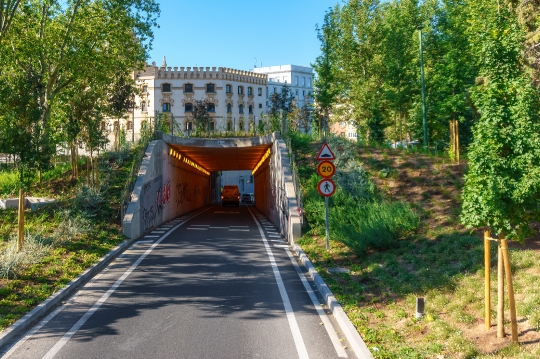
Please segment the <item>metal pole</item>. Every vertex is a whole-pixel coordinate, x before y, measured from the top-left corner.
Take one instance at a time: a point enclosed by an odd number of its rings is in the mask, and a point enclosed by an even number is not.
[[[422,105],[423,128],[424,132],[424,147],[426,152],[428,151],[427,128],[426,112],[425,97],[425,93],[424,72],[423,61],[422,38],[422,31],[423,25],[418,27],[419,32],[420,64],[421,75]]]
[[[326,217],[326,249],[328,250],[330,249],[329,240],[329,212],[328,197],[325,197]]]

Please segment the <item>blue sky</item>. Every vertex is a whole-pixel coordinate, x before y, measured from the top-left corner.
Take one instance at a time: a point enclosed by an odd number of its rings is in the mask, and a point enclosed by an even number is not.
[[[316,36],[315,25],[322,24],[325,12],[336,4],[339,0],[271,0],[267,1],[253,0],[200,0],[196,1],[174,0],[160,0],[161,15],[158,21],[160,28],[154,30],[154,39],[150,53],[149,62],[156,61],[159,67],[165,55],[169,66],[206,66],[227,67],[244,70],[252,69],[257,58],[257,67],[278,65],[289,64],[310,66],[319,54],[319,42]]]

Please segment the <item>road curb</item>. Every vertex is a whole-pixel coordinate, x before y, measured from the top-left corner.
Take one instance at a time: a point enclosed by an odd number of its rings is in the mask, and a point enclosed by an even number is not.
[[[0,333],[0,348],[9,343],[15,338],[29,329],[34,322],[47,313],[62,301],[71,295],[90,279],[94,276],[113,260],[120,253],[135,241],[140,238],[135,239],[129,239],[121,243],[105,255],[95,264],[86,270],[77,277],[71,281],[64,287],[56,292],[43,302],[33,309],[12,325]]]
[[[325,300],[328,307],[332,312],[334,316],[345,336],[350,346],[359,359],[371,359],[373,358],[367,346],[346,314],[343,309],[334,296],[307,256],[298,244],[293,244],[292,248],[302,264],[305,266],[308,271],[309,275],[317,287],[320,293]]]

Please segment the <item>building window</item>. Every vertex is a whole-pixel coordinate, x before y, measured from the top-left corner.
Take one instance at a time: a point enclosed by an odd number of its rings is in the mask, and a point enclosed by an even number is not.
[[[302,93],[302,99],[306,98],[305,97],[305,90],[303,90]]]
[[[142,92],[145,93],[149,92],[148,91],[148,86],[144,85],[146,86],[143,86]]]
[[[229,84],[227,84],[226,87],[226,93],[232,93],[232,86]]]
[[[253,93],[253,88],[252,87],[248,87],[248,95],[251,95],[252,97]]]
[[[275,86],[273,89],[273,93],[276,93],[277,92],[277,88]]]
[[[165,83],[161,85],[163,86],[162,87],[161,91],[164,92],[171,92],[171,84]]]
[[[211,83],[206,85],[206,92],[209,93],[214,93],[215,91],[215,85]]]
[[[104,121],[103,120],[100,124],[100,127],[101,131],[105,131],[107,126],[106,122]]]
[[[310,89],[312,85],[311,84],[311,78],[308,78],[308,87],[310,87]]]
[[[302,87],[305,87],[305,77],[302,77]]]
[[[258,108],[262,108],[262,104],[261,102],[258,106]]]
[[[244,113],[244,106],[243,105],[239,105],[239,113],[242,114]]]
[[[145,112],[147,111],[147,107],[146,102],[142,102],[141,105],[141,112]]]
[[[207,106],[207,112],[215,112],[215,104],[213,103],[208,103]]]
[[[214,121],[210,121],[209,124],[209,131],[214,131],[215,129],[215,123]]]
[[[193,128],[193,122],[189,121],[186,121],[186,130],[191,131]]]
[[[185,106],[185,112],[192,112],[193,110],[193,104],[191,103],[186,103]]]
[[[242,117],[239,121],[239,126],[238,130],[240,131],[244,131],[244,120]]]
[[[231,104],[227,104],[227,113],[232,113],[232,106]]]
[[[184,85],[184,93],[192,93],[193,91],[193,84],[187,83],[185,84]]]
[[[296,98],[298,98],[299,92],[300,91],[296,90],[295,93]]]
[[[295,86],[298,86],[298,76],[295,76]]]
[[[169,112],[171,111],[171,107],[170,103],[163,103],[162,107],[162,111],[165,112]]]
[[[227,121],[226,130],[228,131],[232,131],[232,121],[228,120],[230,121]]]
[[[270,97],[269,96],[268,86],[267,88],[266,86],[266,98]]]
[[[258,90],[258,96],[262,96],[262,88],[259,87]]]
[[[253,107],[254,106],[250,105],[248,107],[248,112],[249,114],[253,114]]]
[[[238,86],[238,94],[244,94],[244,90],[243,86]]]
[[[345,137],[345,132],[341,132],[340,135],[341,137]]]

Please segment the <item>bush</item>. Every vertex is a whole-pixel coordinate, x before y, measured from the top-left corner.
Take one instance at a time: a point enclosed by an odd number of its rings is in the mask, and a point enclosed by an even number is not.
[[[341,241],[359,255],[370,249],[385,249],[390,247],[394,241],[418,229],[420,222],[420,218],[411,208],[408,204],[401,202],[391,202],[383,200],[379,201],[352,201],[348,198],[343,201],[344,203],[337,207],[331,212],[330,219],[332,233]]]
[[[21,268],[39,262],[48,252],[52,242],[50,238],[45,238],[38,234],[32,235],[27,233],[25,236],[25,240],[23,248],[20,252],[17,252],[17,238],[12,239],[5,250],[0,253],[0,277],[5,278],[11,278],[16,277]]]
[[[107,201],[102,191],[86,185],[81,185],[77,191],[72,206],[73,209],[81,211],[90,217],[96,216],[101,210],[106,205]]]

